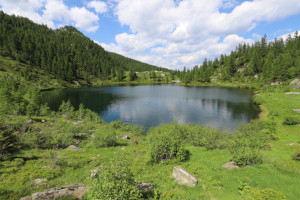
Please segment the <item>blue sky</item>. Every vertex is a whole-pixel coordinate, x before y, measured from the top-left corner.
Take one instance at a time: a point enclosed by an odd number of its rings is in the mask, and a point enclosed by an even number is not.
[[[238,43],[252,43],[259,39],[266,33],[269,40],[283,36],[289,33],[293,34],[296,30],[300,30],[300,0],[255,0],[251,1],[233,0],[101,0],[0,0],[0,9],[7,13],[27,17],[39,24],[44,24],[53,29],[66,25],[73,25],[87,36],[109,51],[114,52],[145,62],[173,69],[181,69],[185,66],[189,68],[201,64],[204,58],[212,59],[222,54],[228,54]]]

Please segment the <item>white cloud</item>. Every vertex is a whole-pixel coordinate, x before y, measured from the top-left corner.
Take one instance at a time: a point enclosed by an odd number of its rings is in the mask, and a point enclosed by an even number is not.
[[[96,0],[89,2],[88,1],[87,6],[90,8],[94,8],[96,12],[100,14],[105,13],[108,11],[108,8],[106,3],[102,1],[94,1]]]
[[[92,32],[98,29],[98,23],[99,19],[97,15],[83,7],[70,7],[66,6],[62,0],[9,0],[11,1],[4,0],[0,0],[1,9],[5,12],[9,14],[13,14],[29,18],[35,22],[41,24],[45,24],[52,28],[56,28],[62,25],[72,25],[88,32]]]
[[[115,14],[122,25],[126,25],[130,27],[132,33],[124,33],[120,34],[115,37],[116,44],[101,44],[104,48],[115,52],[122,53],[130,57],[139,58],[146,62],[150,62],[157,65],[167,66],[175,68],[186,66],[192,67],[196,64],[201,64],[205,57],[210,58],[218,56],[222,53],[229,53],[240,43],[253,43],[257,35],[253,35],[253,39],[247,39],[239,36],[239,34],[246,33],[252,30],[261,22],[270,22],[281,19],[294,14],[300,13],[300,1],[298,0],[263,0],[246,1],[240,4],[235,0],[194,0],[183,0],[179,1],[167,0],[153,0],[149,1],[139,0],[119,0],[116,2]],[[230,13],[221,12],[220,9],[231,9]]]

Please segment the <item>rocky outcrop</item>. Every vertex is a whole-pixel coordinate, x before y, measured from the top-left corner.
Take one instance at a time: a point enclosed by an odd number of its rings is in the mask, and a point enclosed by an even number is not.
[[[82,149],[78,147],[75,146],[75,145],[71,145],[66,148],[64,149],[68,150],[77,151],[82,151]]]
[[[197,179],[189,173],[183,168],[181,166],[177,166],[173,168],[173,179],[181,185],[185,185],[191,187],[193,187],[197,185]]]
[[[87,191],[87,186],[82,183],[78,183],[72,185],[54,188],[40,192],[35,193],[30,196],[27,196],[20,199],[21,200],[53,200],[60,197],[67,196],[72,196],[78,199],[82,199],[82,198],[85,194]]]
[[[240,168],[235,162],[231,161],[231,162],[226,163],[221,166],[224,168],[233,169],[234,168],[238,168],[236,169]]]
[[[151,183],[145,183],[141,182],[143,183],[138,183],[137,185],[137,189],[143,194],[148,194],[152,192],[154,185]]]

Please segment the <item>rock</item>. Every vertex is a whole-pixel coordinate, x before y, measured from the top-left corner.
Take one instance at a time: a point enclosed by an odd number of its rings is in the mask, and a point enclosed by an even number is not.
[[[300,113],[300,109],[292,109],[293,112]]]
[[[128,135],[124,135],[120,137],[124,140],[130,140],[130,137]]]
[[[191,187],[193,187],[197,185],[197,179],[186,171],[185,169],[180,166],[177,166],[173,168],[173,173],[172,175],[174,180],[180,184],[181,185],[185,185]]]
[[[29,127],[27,125],[23,125],[19,130],[20,133],[23,133],[28,131]]]
[[[82,198],[85,194],[87,191],[87,186],[82,183],[78,183],[72,185],[60,187],[53,188],[40,192],[35,193],[30,196],[27,196],[20,199],[21,200],[51,200],[64,196],[72,196],[78,199],[82,199]]]
[[[300,88],[300,80],[298,79],[296,79],[292,81],[289,85],[293,85],[294,90],[295,89]]]
[[[300,95],[300,92],[287,92],[284,94],[289,95]]]
[[[148,194],[152,192],[154,185],[151,183],[145,183],[141,182],[143,183],[138,183],[137,185],[137,189],[143,194]]]
[[[27,124],[31,124],[33,121],[34,120],[30,119],[26,121]]]
[[[272,82],[271,84],[272,86],[277,85],[281,85],[282,83],[283,82],[275,81],[277,82]]]
[[[91,172],[90,178],[92,179],[92,178],[96,177],[98,172],[99,172],[99,168],[95,168],[97,169],[90,170]]]
[[[64,149],[68,150],[77,151],[82,151],[82,149],[73,145],[71,145],[66,148]]]
[[[35,179],[34,182],[36,184],[44,184],[48,182],[48,180],[46,179]]]
[[[231,161],[231,162],[226,163],[221,166],[224,168],[229,168],[227,169],[238,168],[236,169],[240,168],[235,162]]]
[[[82,124],[85,122],[83,121],[75,121],[77,122],[73,122],[72,121],[73,125],[78,126],[76,125]]]

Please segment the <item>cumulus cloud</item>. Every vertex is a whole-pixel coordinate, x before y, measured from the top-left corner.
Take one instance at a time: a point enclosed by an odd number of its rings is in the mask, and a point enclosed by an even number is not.
[[[87,5],[90,9],[91,8],[95,9],[96,12],[102,14],[102,13],[106,13],[108,10],[107,4],[105,2],[101,1],[90,1],[92,2],[88,2]]]
[[[0,0],[0,9],[7,13],[24,16],[29,18],[35,22],[42,24],[46,24],[53,29],[63,25],[72,25],[85,31],[90,32],[94,32],[99,29],[99,15],[111,11],[115,16],[116,20],[123,26],[129,27],[130,31],[116,34],[114,43],[107,44],[102,41],[101,46],[110,51],[114,52],[146,62],[170,68],[179,68],[184,66],[191,67],[197,64],[200,65],[205,58],[213,59],[221,54],[228,54],[238,43],[252,43],[260,37],[258,34],[252,33],[252,38],[245,38],[240,35],[252,31],[262,22],[271,22],[285,18],[300,13],[300,0],[250,0],[246,1],[232,0],[183,0],[101,0],[81,1],[84,7],[70,6],[66,5],[63,0]]]
[[[9,14],[13,14],[26,17],[32,20],[37,23],[41,24],[45,24],[52,28],[56,28],[62,25],[72,25],[88,32],[92,32],[98,29],[98,23],[99,19],[97,15],[83,7],[73,7],[69,8],[62,0],[13,0],[9,1],[5,0],[0,0],[1,9],[5,12]]]
[[[279,0],[262,0],[247,1],[240,3],[235,0],[210,0],[209,3],[205,0],[183,0],[179,1],[167,0],[153,0],[149,1],[139,0],[116,0],[115,14],[122,25],[126,25],[130,27],[131,33],[124,33],[120,34],[115,37],[116,44],[102,44],[103,47],[111,51],[122,53],[129,57],[140,58],[147,63],[150,59],[153,64],[177,68],[185,65],[191,67],[202,62],[205,57],[212,58],[222,54],[230,53],[239,43],[253,43],[255,38],[254,34],[252,39],[246,39],[238,35],[244,33],[251,31],[261,22],[270,22],[284,18],[288,16],[300,13],[300,1],[298,0]],[[231,9],[230,12],[222,12],[221,9]]]

